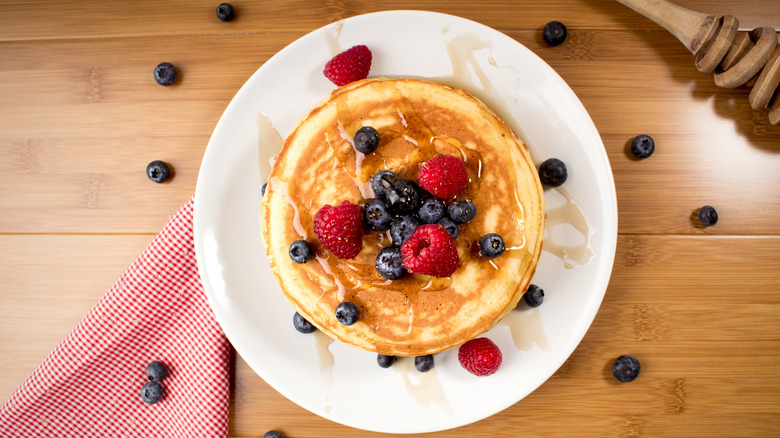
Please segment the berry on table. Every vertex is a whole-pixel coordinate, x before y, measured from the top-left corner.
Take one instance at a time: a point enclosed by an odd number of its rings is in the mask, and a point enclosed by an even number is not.
[[[503,238],[499,235],[495,233],[488,233],[481,238],[479,243],[480,249],[480,253],[484,256],[490,258],[495,258],[503,254],[506,248]]]
[[[718,221],[718,214],[715,208],[709,205],[704,205],[706,206],[701,207],[698,213],[698,217],[702,225],[706,227],[715,225]]]
[[[566,165],[562,160],[555,158],[550,158],[541,163],[538,171],[541,183],[550,187],[557,187],[563,184],[568,179],[568,173]]]
[[[288,253],[291,259],[295,262],[301,264],[305,263],[312,259],[314,255],[310,245],[307,241],[301,239],[293,242],[289,247]]]
[[[234,7],[229,3],[222,3],[217,6],[216,11],[216,15],[221,21],[225,22],[230,21],[234,18],[235,14]]]
[[[166,163],[160,160],[154,160],[147,165],[146,170],[147,177],[154,182],[158,183],[162,183],[168,180],[171,175],[171,170],[170,166]]]
[[[539,307],[543,303],[544,297],[544,290],[536,285],[534,284],[530,284],[527,291],[523,296],[524,302],[530,307],[534,308]]]
[[[354,136],[354,142],[355,148],[363,154],[367,154],[375,151],[379,144],[379,135],[375,128],[368,126],[363,126],[358,130]]]
[[[147,381],[143,386],[140,392],[142,400],[147,404],[154,404],[158,402],[162,399],[164,392],[164,388],[160,383],[153,381]]]
[[[263,435],[263,438],[283,438],[283,437],[282,433],[276,430],[270,430]]]
[[[398,279],[406,275],[407,271],[403,265],[403,259],[399,245],[391,245],[380,250],[376,258],[375,267],[379,274],[385,278],[392,280]]]
[[[363,207],[363,218],[365,222],[371,229],[378,230],[385,230],[390,228],[394,218],[390,213],[386,202],[380,198],[376,198],[368,201]]]
[[[565,25],[559,21],[549,21],[544,27],[542,31],[543,40],[552,46],[556,46],[562,44],[566,40],[567,36],[567,30]]]
[[[168,62],[162,62],[155,67],[154,72],[154,78],[156,82],[160,85],[167,86],[174,84],[178,78],[178,72],[175,66]]]
[[[360,207],[348,201],[344,201],[336,207],[325,205],[315,213],[313,220],[313,231],[324,247],[338,258],[351,259],[357,256],[362,248],[362,213]]]
[[[654,150],[654,140],[648,135],[644,134],[640,134],[633,139],[631,143],[631,150],[633,154],[638,158],[642,159],[647,158],[653,154]]]
[[[398,357],[389,355],[377,354],[377,364],[382,368],[388,368],[392,366],[397,360],[397,358]]]
[[[318,329],[314,325],[297,312],[295,312],[293,316],[293,325],[296,330],[300,333],[305,334],[309,334],[314,332]]]
[[[634,356],[628,355],[622,355],[615,359],[612,365],[612,374],[619,382],[630,382],[636,379],[640,373],[641,367],[639,361]]]
[[[417,371],[422,372],[427,372],[434,368],[435,366],[434,358],[432,354],[421,356],[416,356],[414,360],[414,364]]]
[[[418,171],[418,181],[420,186],[438,198],[445,199],[458,195],[465,188],[468,183],[468,173],[462,160],[456,157],[449,155],[438,155],[420,164]]]
[[[166,368],[161,362],[157,361],[153,361],[148,364],[147,363],[146,372],[148,380],[156,382],[161,382],[167,377],[168,373]]]
[[[448,217],[457,224],[463,224],[469,222],[476,216],[477,210],[476,206],[472,201],[465,199],[457,199],[450,204],[447,208]]]
[[[458,359],[462,367],[471,373],[478,376],[485,376],[490,375],[496,372],[502,363],[502,354],[497,345],[487,338],[483,337],[470,340],[459,347],[458,354]]]
[[[337,55],[327,62],[322,73],[337,86],[342,86],[351,82],[367,78],[371,66],[372,58],[372,54],[366,45],[356,45]]]
[[[339,304],[336,308],[335,313],[336,318],[340,324],[347,326],[352,325],[358,321],[359,317],[359,311],[358,306],[351,302],[345,301]]]
[[[453,239],[441,225],[435,224],[426,224],[417,228],[407,241],[401,245],[401,253],[403,257],[403,266],[410,272],[438,277],[450,277],[460,265],[459,255]]]

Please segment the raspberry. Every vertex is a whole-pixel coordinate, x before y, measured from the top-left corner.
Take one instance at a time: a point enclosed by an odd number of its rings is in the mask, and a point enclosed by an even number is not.
[[[403,266],[410,272],[438,277],[450,277],[460,265],[460,259],[454,241],[444,227],[438,224],[427,224],[417,227],[413,233],[401,246],[401,252],[403,259]]]
[[[372,52],[364,45],[356,45],[332,58],[325,66],[323,73],[328,79],[338,86],[342,86],[354,81],[365,79],[368,75],[370,69],[372,58]]]
[[[421,164],[418,170],[418,182],[420,186],[438,198],[445,199],[455,196],[461,192],[466,186],[468,182],[468,175],[465,167],[463,163],[459,158],[449,155],[438,155]]]
[[[461,365],[465,369],[471,373],[480,376],[485,376],[490,375],[496,372],[502,363],[502,354],[498,346],[489,339],[485,337],[472,339],[459,347],[458,354],[458,359]]]
[[[362,213],[360,207],[348,201],[344,201],[336,207],[325,205],[313,216],[313,229],[316,236],[326,249],[339,258],[348,259],[356,257],[362,249]]]

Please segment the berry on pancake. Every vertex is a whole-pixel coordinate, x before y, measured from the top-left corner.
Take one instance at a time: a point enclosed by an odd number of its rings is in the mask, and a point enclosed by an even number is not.
[[[362,248],[362,213],[360,207],[348,201],[344,201],[336,207],[327,204],[315,213],[313,220],[313,229],[316,236],[326,249],[340,259],[351,259],[357,256]]]
[[[438,198],[445,199],[458,195],[468,184],[468,175],[463,161],[456,157],[449,155],[438,155],[420,164],[418,171],[418,182],[420,186]]]
[[[460,261],[457,249],[452,238],[442,225],[434,224],[427,224],[417,227],[413,233],[401,246],[401,253],[403,257],[403,266],[410,272],[438,277],[450,277],[460,265]]]

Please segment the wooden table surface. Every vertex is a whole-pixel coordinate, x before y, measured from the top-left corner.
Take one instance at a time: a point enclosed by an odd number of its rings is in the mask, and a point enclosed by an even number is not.
[[[619,235],[613,273],[603,304],[584,340],[553,377],[525,399],[486,420],[429,437],[547,436],[712,437],[779,436],[780,425],[780,127],[769,125],[765,113],[750,111],[747,88],[727,90],[714,86],[712,75],[696,71],[693,57],[675,37],[645,18],[612,0],[488,1],[325,1],[303,0],[234,1],[238,18],[225,24],[215,18],[216,1],[0,1],[0,351],[0,396],[3,402],[92,307],[174,213],[194,193],[199,167],[208,139],[223,110],[244,81],[272,55],[302,35],[331,22],[358,14],[389,9],[424,9],[464,16],[502,31],[539,55],[567,81],[592,116],[612,164],[618,197]],[[290,437],[386,436],[344,427],[310,413],[279,395],[236,356],[231,391],[230,436],[254,438],[275,427]],[[700,12],[736,15],[743,30],[765,25],[780,29],[780,6],[776,0],[680,0],[676,3]],[[621,354],[636,355],[644,367],[638,380],[625,384],[614,381],[607,367]],[[549,47],[541,39],[541,27],[550,20],[564,21],[571,33],[563,46]],[[647,160],[630,159],[627,142],[642,132],[656,140],[656,152]],[[145,164],[158,159],[172,163],[176,176],[167,184],[154,184],[145,177]],[[163,60],[178,65],[183,78],[171,88],[154,83],[152,69]],[[716,207],[721,218],[715,227],[698,228],[691,215],[705,203]]]

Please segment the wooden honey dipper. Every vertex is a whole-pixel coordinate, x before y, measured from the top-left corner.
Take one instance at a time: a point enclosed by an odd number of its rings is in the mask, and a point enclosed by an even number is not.
[[[714,73],[715,84],[723,88],[734,88],[744,85],[752,88],[749,98],[751,109],[758,111],[767,110],[769,120],[772,125],[780,125],[780,47],[775,29],[771,27],[759,27],[749,31],[738,30],[739,22],[733,15],[708,15],[687,9],[664,0],[616,0],[663,27],[681,41],[695,57],[695,65],[700,72]]]

